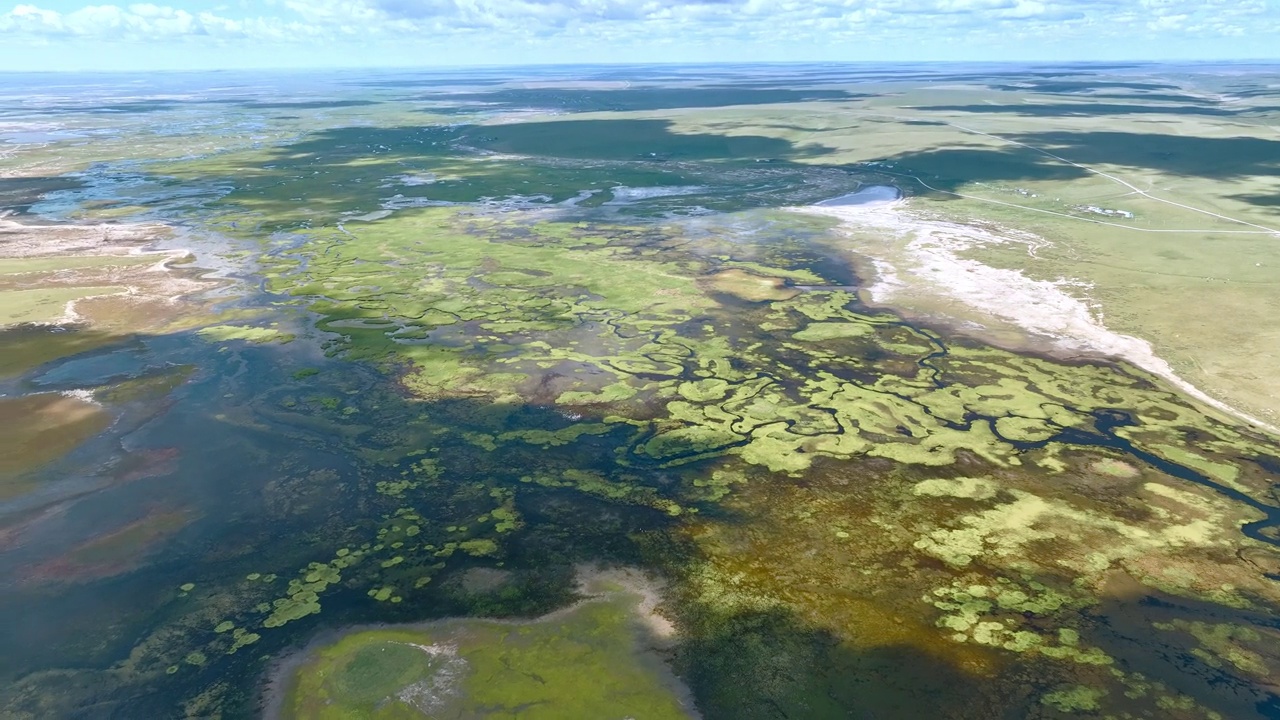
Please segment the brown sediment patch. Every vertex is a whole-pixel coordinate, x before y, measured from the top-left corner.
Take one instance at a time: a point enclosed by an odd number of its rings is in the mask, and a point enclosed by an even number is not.
[[[139,225],[103,224],[89,225],[62,224],[52,225],[28,225],[10,220],[0,214],[0,257],[22,258],[46,255],[103,255],[139,253],[141,245],[154,240],[168,231],[164,225],[157,224]]]
[[[193,520],[195,515],[189,510],[158,507],[149,510],[143,517],[76,546],[64,554],[46,562],[27,568],[20,576],[27,583],[82,582],[118,575],[141,566],[148,555]]]
[[[1270,547],[1249,547],[1237,550],[1237,556],[1243,561],[1256,568],[1265,575],[1273,577],[1280,577],[1280,551]]]
[[[26,225],[9,220],[0,215],[0,287],[8,289],[121,285],[130,288],[130,295],[170,300],[214,286],[212,281],[195,279],[191,273],[173,271],[168,264],[191,257],[187,250],[148,250],[148,244],[168,234],[169,228],[163,225],[82,225],[68,224],[46,225]]]
[[[107,428],[111,418],[100,405],[82,398],[62,394],[44,393],[15,398],[0,398],[0,475],[9,478],[0,485],[0,499],[6,499],[30,490],[20,479],[22,474],[39,467],[70,451],[89,438]]]
[[[33,529],[45,522],[62,515],[67,510],[67,503],[46,507],[33,511],[29,511],[18,519],[0,528],[0,553],[22,546],[25,541],[25,536]]]
[[[1122,479],[1134,478],[1140,474],[1139,469],[1127,462],[1113,458],[1102,458],[1090,464],[1089,469],[1094,472],[1107,476]]]
[[[739,269],[729,269],[710,276],[705,280],[713,290],[734,296],[750,302],[759,302],[787,300],[797,295],[800,291],[794,288],[788,287],[782,278],[761,276]]]
[[[1125,695],[1140,681],[1131,662],[1190,653],[1245,681],[1255,678],[1231,659],[1237,649],[1247,664],[1280,667],[1262,645],[1274,619],[1275,582],[1258,574],[1280,566],[1273,547],[1239,551],[1238,527],[1258,516],[1211,492],[1143,467],[1129,479],[1099,477],[1094,466],[1119,459],[1081,450],[1062,456],[1061,471],[960,468],[874,470],[862,463],[815,464],[801,484],[762,481],[737,484],[718,517],[707,514],[688,518],[677,531],[694,552],[680,553],[671,576],[681,577],[681,618],[694,639],[728,626],[735,618],[785,617],[790,624],[760,643],[755,662],[728,666],[753,669],[784,653],[784,638],[813,630],[840,650],[821,655],[801,677],[815,677],[838,664],[842,677],[877,677],[876,684],[850,694],[871,717],[1033,717],[1054,682],[1071,682],[1109,693],[1108,715],[1192,716],[1158,712],[1174,695]],[[1186,681],[1188,668],[1163,667],[1158,678],[1179,678],[1180,691],[1213,708],[1218,700],[1213,682]],[[1168,613],[1145,608],[1147,597],[1191,608],[1176,633],[1151,624]],[[714,657],[720,669],[723,657],[749,653],[758,632],[743,632]],[[733,680],[742,685],[760,674],[752,670]],[[838,682],[814,692],[842,692]],[[938,712],[938,708],[959,706],[966,712]]]
[[[695,646],[703,638],[732,633],[727,639],[714,641],[707,661],[695,653],[687,660],[696,668],[701,662],[727,673],[709,693],[731,703],[750,696],[753,709],[779,701],[788,716],[805,717],[803,697],[839,698],[826,707],[856,707],[868,717],[997,717],[1024,703],[1026,692],[1007,679],[1028,672],[1018,659],[981,644],[951,642],[948,629],[938,627],[931,591],[950,576],[944,569],[910,555],[916,500],[885,502],[880,493],[896,481],[871,477],[865,465],[854,471],[845,467],[811,471],[804,485],[772,482],[744,483],[726,499],[726,517],[695,517],[682,527],[683,540],[697,548],[695,563],[671,570],[682,598],[675,604]],[[786,679],[768,677],[768,668],[787,666]],[[966,707],[960,714],[947,708]]]
[[[208,287],[174,278],[155,279],[162,281],[133,287],[133,292],[121,295],[99,296],[77,301],[74,306],[74,319],[93,327],[120,333],[162,328],[168,323],[177,319],[183,310],[176,302],[184,295],[199,291]]]
[[[126,483],[146,478],[163,476],[172,474],[177,471],[180,448],[170,447],[145,450],[129,453],[116,467],[113,472],[117,482]]]
[[[187,255],[183,253],[165,253],[154,263],[143,264],[126,262],[7,274],[0,273],[0,327],[25,323],[63,325],[82,323],[98,328],[124,332],[151,329],[174,319],[182,309],[178,302],[182,297],[215,287],[210,281],[196,279],[191,272],[171,270],[165,263]],[[85,256],[53,257],[41,256],[37,258],[70,263]],[[125,261],[130,257],[110,256]]]
[[[811,626],[826,628],[842,640],[862,648],[911,646],[922,649],[944,664],[984,676],[997,672],[1001,660],[985,648],[943,643],[932,612],[918,602],[922,587],[928,587],[928,568],[907,572],[902,548],[911,546],[912,534],[876,496],[866,478],[851,482],[844,469],[816,475],[804,486],[751,482],[737,489],[726,504],[739,520],[696,519],[684,528],[702,552],[702,566],[694,572],[690,584],[702,598],[731,611],[784,607]],[[987,483],[998,489],[996,482],[963,477],[954,481],[958,489],[971,480],[974,486],[961,493],[983,496]]]
[[[200,278],[197,271],[169,267],[172,262],[191,257],[186,250],[150,251],[144,247],[168,230],[161,225],[25,225],[0,217],[0,331],[5,339],[6,352],[0,358],[0,376],[14,376],[51,360],[107,345],[139,332],[165,332],[183,327],[182,318],[197,309],[190,299],[198,293],[216,288],[222,282]]]

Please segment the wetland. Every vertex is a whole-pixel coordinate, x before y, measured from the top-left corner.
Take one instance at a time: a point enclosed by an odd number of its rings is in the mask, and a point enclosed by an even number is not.
[[[1062,259],[1083,252],[1068,223],[1044,225],[1043,186],[1006,197],[994,182],[1047,183],[1071,204],[1095,181],[1067,163],[1036,179],[1008,178],[1010,158],[973,157],[966,177],[941,131],[915,114],[975,113],[959,100],[1041,93],[1023,69],[888,74],[856,68],[792,68],[762,89],[748,68],[703,84],[631,67],[632,90],[539,89],[538,70],[502,79],[462,71],[116,79],[147,100],[103,112],[102,84],[0,99],[3,125],[0,245],[0,638],[0,715],[18,718],[169,717],[1067,718],[1280,718],[1280,445],[1262,405],[1239,406],[1227,385],[1206,384],[1169,352],[1138,291]],[[1053,70],[1077,105],[1126,90],[1087,68]],[[1154,67],[1186,91],[1269,79]],[[1188,323],[1179,350],[1213,364],[1219,335]],[[983,303],[1001,292],[1039,310],[1040,325]],[[1272,292],[1239,262],[1222,293]],[[1279,263],[1274,247],[1241,235],[1250,262]],[[1107,258],[1139,265],[1151,250],[1118,244]],[[1027,204],[977,213],[981,192]],[[1247,221],[1268,228],[1275,208],[1255,202]],[[833,123],[858,117],[861,146]],[[1280,332],[1262,323],[1256,348]],[[581,68],[581,80],[622,70]]]

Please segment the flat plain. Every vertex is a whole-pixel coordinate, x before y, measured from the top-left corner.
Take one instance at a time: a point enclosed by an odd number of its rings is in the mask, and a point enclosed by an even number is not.
[[[1276,504],[1280,261],[1280,71],[1266,66],[679,66],[95,78],[59,84],[14,75],[0,101],[0,369],[0,569],[4,575],[0,706],[7,717],[534,717],[875,718],[1270,718],[1280,716],[1280,507]]]

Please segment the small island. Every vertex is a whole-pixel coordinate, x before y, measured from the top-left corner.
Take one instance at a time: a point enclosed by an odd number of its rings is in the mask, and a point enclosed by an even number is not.
[[[661,654],[670,644],[670,625],[653,611],[657,588],[636,570],[580,570],[581,591],[586,599],[565,609],[533,620],[451,619],[428,624],[358,628],[314,645],[278,666],[267,717],[306,720],[366,718],[580,718],[656,720],[697,718],[690,695],[667,666]]]

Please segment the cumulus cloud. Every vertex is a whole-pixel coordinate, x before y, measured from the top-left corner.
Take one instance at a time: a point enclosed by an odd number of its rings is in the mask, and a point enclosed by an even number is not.
[[[1180,34],[1226,36],[1280,30],[1280,16],[1262,0],[919,0],[910,4],[885,0],[273,0],[204,12],[153,3],[87,5],[65,12],[23,3],[0,15],[0,42],[7,38],[93,38],[111,40],[139,40],[193,37],[282,41],[351,36],[419,39],[484,30],[527,36],[592,33],[596,38],[719,37],[747,40],[785,37],[793,40],[904,37],[921,30],[953,29],[955,42],[1005,35],[1059,37],[1072,32],[1109,34],[1118,38],[1134,33],[1176,36]]]
[[[208,34],[213,30],[224,31],[236,23],[224,18],[216,18],[206,13],[196,15],[184,10],[150,4],[137,4],[124,7],[113,5],[89,5],[65,14],[31,5],[19,5],[6,15],[0,16],[0,32],[7,34],[24,34],[58,36],[162,37],[166,36]]]

